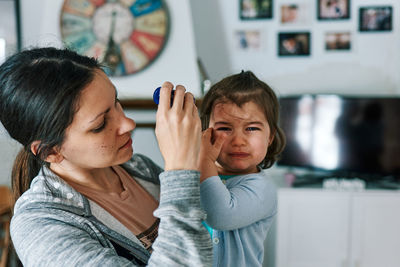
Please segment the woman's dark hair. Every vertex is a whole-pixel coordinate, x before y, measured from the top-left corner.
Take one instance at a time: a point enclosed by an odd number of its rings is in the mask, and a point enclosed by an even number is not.
[[[274,92],[267,84],[260,80],[250,71],[242,71],[241,73],[229,76],[214,84],[206,94],[202,102],[200,110],[200,116],[202,123],[202,129],[204,130],[209,127],[210,117],[214,106],[219,103],[233,103],[240,107],[247,102],[252,102],[259,106],[264,113],[270,128],[271,134],[274,138],[263,161],[258,165],[262,168],[268,168],[273,165],[284,148],[285,144],[285,136],[278,124],[279,114],[279,102]]]
[[[17,156],[12,171],[12,186],[15,200],[28,189],[32,180],[38,173],[41,167],[45,164],[44,160],[51,153],[53,148],[61,145],[64,139],[66,128],[72,123],[73,117],[77,109],[81,91],[92,81],[96,70],[101,68],[95,59],[80,55],[70,50],[53,48],[35,48],[17,53],[8,58],[0,67],[0,118],[1,122],[11,137],[21,143],[23,147]],[[41,141],[36,156],[31,151],[30,146],[33,141]]]

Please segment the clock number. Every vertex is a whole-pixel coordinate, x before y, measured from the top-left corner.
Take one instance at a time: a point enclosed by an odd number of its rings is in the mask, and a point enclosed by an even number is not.
[[[150,13],[162,7],[161,2],[160,0],[137,0],[130,8],[131,11],[134,16],[137,17]]]

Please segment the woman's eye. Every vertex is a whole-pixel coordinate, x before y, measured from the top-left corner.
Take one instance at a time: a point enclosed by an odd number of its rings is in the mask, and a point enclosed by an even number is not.
[[[93,133],[98,133],[102,131],[105,127],[106,126],[106,122],[104,119],[104,122],[98,127],[92,130]]]

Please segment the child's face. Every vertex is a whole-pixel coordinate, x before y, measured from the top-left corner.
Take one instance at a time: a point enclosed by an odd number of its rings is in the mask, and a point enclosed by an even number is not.
[[[268,147],[272,140],[270,133],[270,128],[266,118],[262,110],[254,102],[247,102],[240,107],[232,103],[222,103],[216,104],[212,111],[210,118],[210,127],[214,128],[215,135],[225,135],[226,138],[219,155],[217,159],[218,174],[246,174],[258,172],[257,165],[265,158]]]

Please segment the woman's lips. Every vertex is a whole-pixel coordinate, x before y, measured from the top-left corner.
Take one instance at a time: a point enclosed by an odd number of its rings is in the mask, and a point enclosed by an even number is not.
[[[130,139],[119,149],[122,149],[127,148],[132,146],[132,138],[128,138]]]

